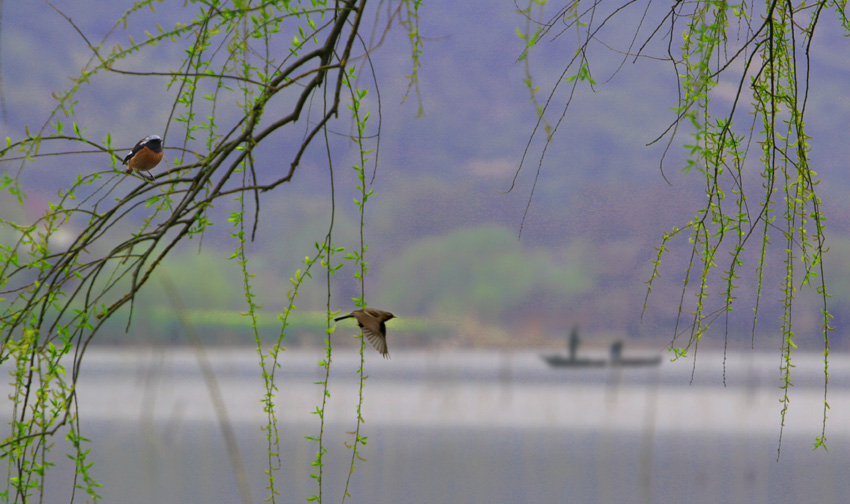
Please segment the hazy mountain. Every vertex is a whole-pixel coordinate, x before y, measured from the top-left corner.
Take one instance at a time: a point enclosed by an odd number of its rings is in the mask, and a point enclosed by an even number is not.
[[[396,28],[371,55],[378,76],[366,103],[374,114],[369,131],[377,133],[377,94],[381,93],[381,140],[374,198],[369,205],[366,234],[372,267],[367,285],[373,297],[390,304],[394,298],[385,292],[399,292],[409,316],[440,317],[453,302],[477,320],[528,332],[531,319],[542,338],[560,338],[574,322],[600,334],[653,337],[672,334],[689,249],[680,243],[665,258],[664,273],[641,326],[645,286],[662,232],[687,222],[701,206],[705,191],[699,173],[681,174],[688,131],[681,131],[666,157],[663,178],[659,165],[667,141],[647,146],[675,119],[676,77],[669,63],[630,59],[599,44],[592,46],[594,87],[580,83],[542,164],[538,165],[543,146],[538,136],[532,143],[512,191],[507,194],[537,120],[518,58],[523,46],[514,30],[525,23],[511,3],[434,1],[422,4],[420,30],[425,40],[420,87],[425,116],[417,118],[417,96],[410,95],[403,105],[411,66],[408,36]],[[4,110],[3,135],[19,138],[25,124],[37,132],[56,103],[50,93],[68,88],[67,76],[76,76],[92,55],[71,25],[43,3],[15,2],[4,4],[2,52]],[[850,278],[849,214],[843,194],[848,184],[843,174],[849,148],[844,136],[850,104],[845,92],[850,55],[835,23],[826,23],[814,42],[808,108],[813,161],[820,173],[831,243],[841,244],[826,259],[835,278]],[[324,150],[317,144],[307,153],[293,182],[263,197],[258,241],[249,247],[264,304],[279,310],[293,270],[325,232],[330,211],[329,171]],[[175,94],[163,78],[103,74],[79,92],[75,120],[97,138],[111,131],[114,144],[128,148],[146,134],[164,131]],[[80,174],[109,169],[108,155],[40,159],[22,172],[28,193],[26,219],[39,217],[60,186]],[[335,156],[339,244],[356,245],[353,173],[349,170],[356,149],[338,136],[331,141]],[[575,50],[575,35],[551,33],[531,56],[531,68],[544,100]],[[488,254],[478,246],[509,250],[468,280],[484,283],[454,287],[439,300],[439,288],[421,288],[413,267],[430,276],[453,260],[469,265]],[[118,4],[56,2],[92,41],[101,41],[127,6]],[[168,1],[140,14],[110,35],[111,42],[126,44],[128,34],[140,39],[158,23],[170,27],[198,7]],[[155,50],[118,63],[124,69],[166,71],[184,55],[180,47],[164,43]],[[269,143],[256,160],[262,177],[286,168],[295,138],[280,137]],[[733,337],[749,344],[755,288],[751,278],[741,278],[740,309],[734,313]],[[219,219],[205,238],[207,250],[225,258],[234,247],[225,218],[232,209],[223,204],[211,215]],[[778,279],[769,273],[762,294],[760,334],[776,331]],[[470,292],[521,288],[512,271],[526,271],[535,284],[522,286],[523,296],[493,293],[490,305]],[[606,44],[627,51],[634,34],[617,24],[604,33]],[[425,267],[415,251],[422,247],[451,252],[440,264]],[[236,295],[208,300],[210,309],[240,309],[240,285],[232,285]],[[549,120],[555,123],[569,96],[565,82],[552,99]],[[200,281],[219,275],[233,283],[229,264],[216,271],[196,264]],[[819,322],[804,316],[797,320],[801,331],[817,343]],[[539,177],[519,243],[507,239],[518,233],[539,165]],[[337,286],[342,296],[355,292],[350,270]],[[322,296],[305,294],[303,309],[322,309]],[[846,295],[832,299],[839,320],[850,307]],[[748,178],[754,204],[762,183],[756,175]],[[758,242],[753,242],[745,270],[753,274]],[[342,119],[332,124],[333,131],[345,135],[351,125]],[[731,83],[722,82],[716,95],[722,106]],[[758,148],[751,148],[749,170],[758,170]],[[850,295],[850,282],[839,281],[839,294]],[[803,295],[800,304],[817,312],[816,303]],[[191,243],[181,257],[184,264],[192,263]],[[485,282],[496,274],[505,276],[505,284]],[[2,200],[4,217],[18,211]],[[771,253],[772,268],[782,268],[781,258]],[[220,110],[223,125],[236,111]],[[165,143],[180,136],[174,124]],[[19,166],[9,162],[1,167],[14,173]],[[835,340],[845,337],[840,325]]]

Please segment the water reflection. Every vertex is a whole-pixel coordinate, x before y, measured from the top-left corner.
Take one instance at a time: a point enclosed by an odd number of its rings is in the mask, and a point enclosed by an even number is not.
[[[845,473],[850,461],[846,447],[850,433],[849,360],[840,354],[831,361],[829,453],[809,450],[819,432],[822,406],[822,363],[817,356],[798,355],[795,382],[781,460],[776,461],[780,405],[776,356],[748,353],[728,355],[726,387],[722,383],[722,355],[702,354],[691,386],[691,365],[686,361],[649,368],[551,369],[534,353],[452,351],[444,353],[396,353],[389,362],[367,353],[367,379],[362,433],[370,437],[349,489],[356,502],[394,503],[439,502],[533,503],[541,502],[740,503],[840,502],[850,489]],[[136,350],[130,351],[94,351],[87,355],[78,388],[84,434],[93,440],[94,475],[103,483],[104,502],[239,502],[238,490],[210,398],[191,350]],[[321,399],[319,354],[287,352],[278,375],[282,469],[277,476],[283,502],[300,502],[315,491],[315,481],[309,475],[317,445],[303,437],[316,434],[319,427],[312,412]],[[267,497],[265,415],[260,402],[264,388],[254,350],[209,351],[247,469],[255,503]],[[326,498],[340,500],[351,452],[343,446],[355,424],[357,354],[336,354],[330,382],[332,396],[328,407]],[[72,469],[61,464],[48,479],[48,502],[66,502]]]

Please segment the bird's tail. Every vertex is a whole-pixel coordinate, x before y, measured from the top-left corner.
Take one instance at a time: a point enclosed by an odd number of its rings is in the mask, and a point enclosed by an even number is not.
[[[338,321],[349,318],[353,318],[353,315],[349,314],[350,315],[346,315],[335,318],[334,321]]]

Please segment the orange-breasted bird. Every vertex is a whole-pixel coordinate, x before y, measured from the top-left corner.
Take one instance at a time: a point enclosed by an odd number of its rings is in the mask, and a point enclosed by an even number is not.
[[[153,177],[145,173],[159,164],[163,156],[162,139],[159,135],[149,135],[137,143],[133,148],[124,158],[122,163],[127,165],[126,173],[132,173],[133,170],[137,170],[148,178],[152,179]]]
[[[388,312],[372,308],[367,308],[354,311],[347,315],[333,319],[337,321],[349,318],[355,318],[363,334],[377,351],[385,358],[389,358],[386,339],[386,329],[385,322],[394,318],[393,314]]]

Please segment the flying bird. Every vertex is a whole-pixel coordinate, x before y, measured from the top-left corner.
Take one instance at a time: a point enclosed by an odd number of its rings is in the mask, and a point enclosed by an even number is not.
[[[122,163],[127,165],[126,173],[131,173],[136,170],[150,180],[154,178],[145,172],[147,172],[159,164],[163,156],[162,139],[159,135],[149,135],[138,142],[128,154],[123,159]]]
[[[392,313],[372,308],[366,308],[353,311],[350,314],[339,317],[333,320],[338,321],[349,318],[355,318],[360,328],[372,346],[385,358],[389,358],[389,356],[386,339],[386,329],[385,322],[395,317]]]

